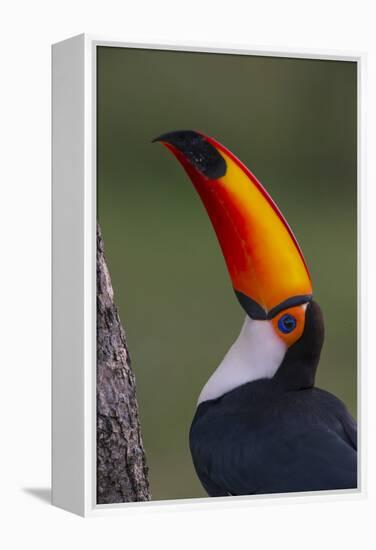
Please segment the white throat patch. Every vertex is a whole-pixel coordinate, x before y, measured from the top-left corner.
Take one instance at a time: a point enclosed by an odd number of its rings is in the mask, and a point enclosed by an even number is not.
[[[270,321],[264,321],[252,320],[247,316],[238,337],[220,364],[201,391],[197,404],[209,400],[217,398],[239,386],[252,381],[263,378],[272,378],[279,367],[285,355],[287,348],[286,344],[277,335]]]

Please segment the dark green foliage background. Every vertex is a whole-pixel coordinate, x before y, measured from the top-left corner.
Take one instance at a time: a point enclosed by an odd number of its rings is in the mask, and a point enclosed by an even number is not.
[[[98,51],[98,211],[117,304],[127,333],[137,384],[142,425],[154,500],[205,496],[193,470],[188,445],[188,432],[200,390],[239,332],[244,315],[233,294],[223,259],[208,218],[186,175],[171,154],[158,144],[150,144],[153,138],[167,131],[179,129],[196,129],[216,138],[236,154],[263,183],[284,213],[302,248],[312,276],[315,296],[325,313],[326,337],[316,384],[336,394],[356,413],[356,127],[356,63],[127,49],[100,47]]]

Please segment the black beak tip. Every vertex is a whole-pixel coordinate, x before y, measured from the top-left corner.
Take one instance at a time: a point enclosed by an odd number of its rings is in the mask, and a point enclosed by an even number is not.
[[[176,130],[178,131],[173,131],[162,134],[152,140],[152,143],[164,141],[178,147],[185,144],[189,141],[196,139],[201,135],[195,131],[189,130]]]
[[[152,140],[152,143],[157,142],[165,142],[170,144],[180,151],[195,168],[206,177],[210,179],[215,179],[223,176],[226,172],[226,164],[224,159],[214,146],[206,140],[205,136],[193,130],[179,130],[163,134]]]

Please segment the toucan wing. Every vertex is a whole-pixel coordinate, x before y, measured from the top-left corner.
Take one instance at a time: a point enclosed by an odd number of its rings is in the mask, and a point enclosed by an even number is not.
[[[191,436],[191,448],[193,459],[198,476],[209,495],[215,496],[277,493],[356,488],[357,482],[356,424],[340,401],[324,392],[318,396],[320,404],[326,402],[331,413],[319,414],[305,414],[305,408],[300,406],[290,407],[288,411],[278,414],[272,408],[269,419],[264,415],[256,419],[254,411],[247,415],[245,410],[232,414],[227,408],[223,414],[205,414],[192,425]],[[314,407],[308,398],[307,407]]]

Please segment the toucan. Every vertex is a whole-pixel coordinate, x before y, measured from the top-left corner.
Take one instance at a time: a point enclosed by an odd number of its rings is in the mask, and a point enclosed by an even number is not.
[[[191,129],[167,132],[154,140],[160,142],[173,153],[188,175],[203,202],[220,244],[236,297],[247,315],[239,335],[200,393],[189,437],[190,448],[197,475],[209,496],[247,495],[352,489],[357,487],[357,425],[343,402],[332,394],[315,386],[315,375],[324,339],[324,324],[321,309],[314,300],[310,275],[298,242],[278,207],[256,177],[234,154],[213,138]]]

